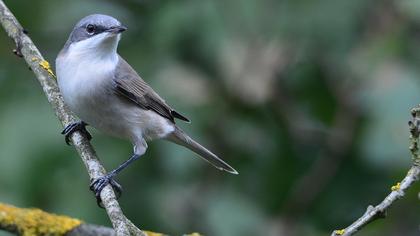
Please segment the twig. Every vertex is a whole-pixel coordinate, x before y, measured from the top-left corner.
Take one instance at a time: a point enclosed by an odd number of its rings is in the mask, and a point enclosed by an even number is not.
[[[48,63],[43,57],[32,41],[24,32],[24,30],[15,17],[6,6],[2,0],[0,0],[0,22],[7,33],[14,41],[17,46],[15,50],[15,54],[22,55],[24,59],[36,76],[43,89],[46,96],[56,115],[64,127],[65,126],[76,120],[70,113],[65,106],[56,83],[54,75]],[[119,235],[145,235],[139,229],[128,222],[121,209],[112,188],[108,185],[103,190],[100,196],[107,213],[118,236]],[[71,138],[73,144],[86,167],[91,179],[99,178],[105,174],[105,170],[99,161],[94,150],[87,139],[78,132],[75,132]]]
[[[357,232],[362,228],[371,222],[375,221],[377,219],[386,217],[386,212],[392,205],[395,201],[403,197],[408,189],[418,180],[420,173],[419,160],[420,162],[420,154],[418,146],[418,143],[420,131],[420,104],[418,106],[412,109],[411,112],[413,119],[409,121],[410,137],[410,149],[413,159],[413,164],[406,176],[402,181],[391,187],[391,192],[379,205],[375,206],[369,206],[364,214],[347,228],[339,230],[335,230],[331,235],[336,236],[340,235],[345,236],[353,235]]]

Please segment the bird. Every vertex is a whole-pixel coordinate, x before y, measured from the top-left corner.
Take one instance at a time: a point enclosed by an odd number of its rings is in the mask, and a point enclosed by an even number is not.
[[[188,118],[175,110],[151,88],[127,62],[118,54],[117,50],[121,35],[127,28],[112,16],[100,14],[92,14],[83,18],[75,25],[62,49],[56,59],[56,69],[58,85],[66,106],[79,117],[80,121],[74,122],[66,126],[62,132],[68,145],[71,136],[75,131],[79,131],[89,139],[93,138],[86,129],[87,124],[106,134],[128,140],[133,144],[133,154],[123,163],[102,177],[92,180],[90,186],[99,203],[101,190],[109,184],[121,195],[122,187],[113,179],[125,168],[145,154],[148,146],[147,141],[158,139],[164,139],[185,147],[194,152],[218,169],[233,174],[239,174],[236,170],[209,150],[194,140],[176,125],[176,119],[190,123]]]

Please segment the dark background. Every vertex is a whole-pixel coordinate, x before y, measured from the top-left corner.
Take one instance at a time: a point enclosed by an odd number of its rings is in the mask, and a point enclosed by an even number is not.
[[[52,64],[74,25],[80,18],[93,13],[104,13],[116,17],[128,27],[120,42],[119,52],[157,92],[179,111],[191,118],[192,124],[178,122],[181,127],[228,162],[241,173],[237,176],[218,171],[182,147],[163,141],[150,142],[146,155],[117,177],[125,190],[120,202],[128,218],[143,229],[177,235],[196,231],[208,235],[227,236],[242,235],[329,235],[332,230],[345,227],[363,214],[368,205],[379,203],[390,190],[391,186],[404,177],[410,165],[407,122],[410,108],[420,102],[420,2],[413,0],[378,1],[358,0],[280,1],[260,0],[167,1],[159,0],[89,1],[40,0],[36,1],[10,0],[6,2],[44,55]],[[89,180],[85,168],[73,148],[66,146],[60,133],[62,129],[33,74],[22,60],[12,54],[13,42],[2,32],[0,36],[0,201],[22,207],[37,207],[47,211],[76,217],[90,223],[110,225],[105,212],[97,207],[92,193],[88,190]],[[420,209],[416,186],[388,212],[388,218],[371,224],[357,235],[418,235]],[[114,168],[132,153],[131,143],[105,136],[91,129],[94,135],[93,144],[107,169]]]

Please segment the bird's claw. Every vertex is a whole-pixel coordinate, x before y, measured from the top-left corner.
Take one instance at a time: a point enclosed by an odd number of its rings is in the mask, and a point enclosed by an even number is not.
[[[117,199],[121,197],[122,191],[122,186],[113,179],[114,175],[110,174],[109,174],[92,181],[90,185],[90,190],[94,192],[97,202],[97,203],[100,208],[104,208],[100,196],[100,194],[104,187],[109,184],[111,185],[113,189],[116,194]]]
[[[74,122],[66,126],[61,133],[61,134],[65,135],[65,141],[67,145],[70,145],[70,138],[73,132],[78,131],[79,131],[86,136],[86,138],[90,141],[92,138],[91,134],[86,130],[86,123],[82,121],[77,121],[79,122]]]

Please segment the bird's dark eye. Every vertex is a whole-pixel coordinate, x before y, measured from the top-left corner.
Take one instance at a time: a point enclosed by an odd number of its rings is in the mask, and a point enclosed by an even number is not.
[[[88,34],[92,35],[95,31],[95,26],[91,24],[89,24],[86,26],[86,30]]]

